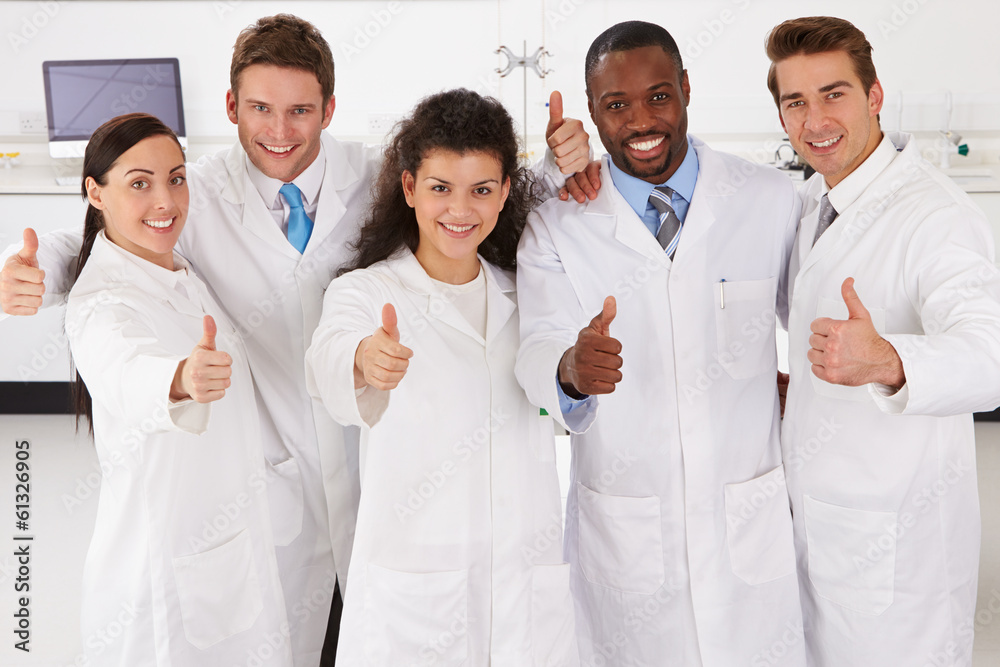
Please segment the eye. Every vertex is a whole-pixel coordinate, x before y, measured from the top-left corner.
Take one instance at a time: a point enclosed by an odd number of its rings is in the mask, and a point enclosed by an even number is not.
[[[449,192],[447,186],[439,184],[431,186],[431,191],[436,192],[442,193]]]
[[[141,190],[149,188],[149,183],[144,180],[137,180],[132,183],[130,187],[137,190]]]
[[[492,193],[492,189],[486,186],[482,186],[475,189],[474,192],[479,195],[486,196]]]
[[[624,108],[624,103],[619,101],[615,101],[608,104],[607,109],[612,110],[618,110]]]
[[[791,102],[787,104],[786,108],[791,108],[803,105],[805,103],[804,102],[800,100],[796,100]]]
[[[265,112],[268,110],[266,106],[262,105],[254,105],[254,110],[261,112]]]
[[[828,95],[828,99],[835,99],[840,97],[843,96],[843,93],[838,91],[834,91],[836,92],[833,92]]]
[[[657,93],[652,96],[652,101],[665,101],[669,99],[669,95],[665,93]]]
[[[301,108],[295,108],[292,113],[295,115],[303,115],[307,113],[309,109]]]
[[[186,181],[186,177],[182,175],[177,175],[170,179],[170,184],[176,186],[182,185]]]

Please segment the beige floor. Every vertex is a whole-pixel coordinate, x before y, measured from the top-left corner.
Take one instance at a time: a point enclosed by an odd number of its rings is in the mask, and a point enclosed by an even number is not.
[[[992,423],[980,423],[976,426],[978,474],[982,514],[983,530],[973,667],[1000,667],[1000,422]]]

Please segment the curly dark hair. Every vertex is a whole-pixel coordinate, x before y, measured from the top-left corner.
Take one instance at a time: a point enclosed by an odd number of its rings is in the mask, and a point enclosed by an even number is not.
[[[503,178],[510,178],[509,194],[494,229],[479,246],[478,251],[490,263],[505,269],[515,269],[516,250],[528,213],[539,201],[536,184],[531,172],[518,164],[519,145],[512,119],[500,101],[462,88],[428,96],[420,102],[409,117],[399,122],[385,151],[384,163],[372,188],[372,202],[358,237],[351,245],[357,256],[340,273],[368,267],[393,255],[404,245],[415,252],[420,238],[414,210],[406,202],[402,186],[402,175],[405,170],[415,175],[422,161],[432,150],[440,149],[461,154],[480,152],[495,156],[500,164]]]

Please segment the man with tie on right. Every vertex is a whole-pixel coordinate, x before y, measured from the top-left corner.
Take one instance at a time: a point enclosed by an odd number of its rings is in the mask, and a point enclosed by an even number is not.
[[[912,135],[881,132],[878,115],[884,98],[866,37],[849,22],[829,16],[788,20],[772,30],[766,46],[771,65],[767,81],[793,147],[817,172],[802,190],[803,213],[790,268],[790,382],[782,432],[783,457],[793,512],[808,661],[814,667],[858,667],[876,665],[967,667],[971,662],[980,542],[980,526],[972,411],[993,410],[1000,402],[1000,281],[989,224],[967,195],[924,159]]]
[[[725,667],[758,665],[802,667],[804,657],[789,508],[780,458],[774,326],[783,313],[784,273],[800,211],[792,183],[777,171],[714,151],[687,133],[687,106],[692,90],[674,39],[660,26],[634,20],[614,26],[596,38],[584,64],[589,107],[606,151],[597,198],[583,203],[550,200],[529,217],[518,254],[518,299],[523,337],[515,371],[529,398],[572,431],[573,455],[565,534],[583,666]]]

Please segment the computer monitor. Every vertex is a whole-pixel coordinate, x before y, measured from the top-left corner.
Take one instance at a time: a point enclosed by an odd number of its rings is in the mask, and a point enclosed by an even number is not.
[[[100,125],[114,117],[131,112],[144,112],[156,116],[177,133],[183,147],[187,147],[178,59],[174,58],[147,58],[143,59],[43,61],[43,72],[47,113],[50,155],[55,158],[82,157],[90,136]]]

